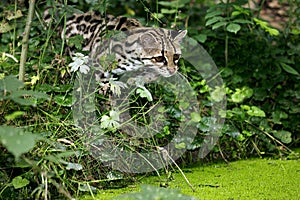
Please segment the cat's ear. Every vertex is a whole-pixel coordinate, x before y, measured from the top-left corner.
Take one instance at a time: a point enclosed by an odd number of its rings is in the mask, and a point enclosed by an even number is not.
[[[171,35],[172,35],[174,43],[175,42],[176,42],[180,43],[186,35],[187,34],[187,30],[180,30],[178,31],[172,31]]]
[[[139,39],[140,39],[140,44],[141,42],[142,46],[147,47],[156,47],[158,42],[156,38],[151,34],[145,33],[147,34],[142,34]]]

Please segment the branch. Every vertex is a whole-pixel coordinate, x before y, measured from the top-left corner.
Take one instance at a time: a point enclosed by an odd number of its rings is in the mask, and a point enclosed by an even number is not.
[[[28,47],[29,34],[31,26],[31,24],[33,16],[35,3],[35,0],[29,0],[29,10],[26,23],[25,30],[23,34],[24,36],[22,40],[22,49],[20,61],[19,72],[19,80],[24,81],[25,73],[25,66],[27,57]]]

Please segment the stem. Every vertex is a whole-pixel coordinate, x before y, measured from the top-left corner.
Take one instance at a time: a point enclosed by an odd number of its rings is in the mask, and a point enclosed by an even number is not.
[[[29,10],[26,24],[24,33],[23,34],[24,36],[22,40],[22,49],[20,61],[19,72],[19,80],[24,81],[25,73],[25,65],[27,57],[28,49],[28,42],[30,29],[34,11],[35,0],[29,0]]]
[[[163,157],[165,160],[166,162],[168,157],[177,168],[183,177],[185,181],[194,193],[196,191],[193,186],[189,181],[182,170],[181,169],[177,164],[173,158],[171,157],[166,149],[159,147],[156,148],[160,151],[161,151],[162,155],[163,153]]]
[[[229,37],[227,32],[226,31],[225,45],[224,55],[225,57],[225,67],[229,66],[228,65],[228,45]]]
[[[267,132],[256,126],[249,121],[247,120],[244,121],[247,123],[258,130],[266,135],[274,141],[279,144],[287,150],[292,153],[293,151],[294,153],[294,151],[290,149],[280,141]]]

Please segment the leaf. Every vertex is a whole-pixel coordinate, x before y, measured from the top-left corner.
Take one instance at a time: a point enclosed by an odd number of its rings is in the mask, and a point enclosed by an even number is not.
[[[185,6],[185,4],[189,2],[191,0],[178,0],[176,1],[158,1],[158,5],[159,4],[163,6],[175,8],[181,8]]]
[[[200,122],[201,121],[201,117],[199,113],[195,112],[192,112],[191,115],[191,120],[194,122]]]
[[[251,116],[261,117],[265,117],[266,116],[264,111],[259,108],[255,106],[251,106],[251,109],[247,111],[247,114]]]
[[[67,162],[66,165],[67,163],[66,169],[69,170],[73,169],[74,170],[79,171],[83,169],[82,165],[77,163],[73,163]]]
[[[295,69],[288,65],[284,63],[280,63],[280,64],[283,69],[284,70],[289,73],[295,75],[300,75],[298,71],[295,70]]]
[[[273,36],[278,36],[279,35],[279,31],[278,30],[273,28],[267,27],[266,29],[267,33],[268,31],[270,35]]]
[[[0,100],[3,99],[10,99],[22,105],[30,105],[35,106],[37,102],[37,99],[48,99],[48,95],[44,93],[35,91],[20,89],[25,85],[15,77],[13,76],[8,76],[3,79],[0,80]],[[5,95],[1,92],[4,91]]]
[[[215,17],[214,17],[210,19],[206,22],[205,26],[208,26],[213,24],[217,22],[223,22],[224,20],[224,18],[219,16]]]
[[[120,121],[119,117],[119,113],[113,110],[108,114],[111,116],[103,115],[101,119],[101,123],[100,127],[103,128],[118,128],[120,125],[118,121]]]
[[[177,12],[177,10],[175,9],[170,10],[168,9],[163,9],[162,7],[161,12],[163,14],[173,14]]]
[[[202,43],[206,43],[205,42],[207,39],[207,35],[203,34],[199,34],[199,35],[194,36],[194,40],[195,39],[200,42]]]
[[[9,20],[11,20],[19,18],[23,16],[22,11],[20,10],[18,10],[14,13],[9,13],[9,16],[5,17]]]
[[[233,11],[231,15],[232,16],[237,16],[243,13],[239,11]]]
[[[19,89],[23,87],[24,85],[24,83],[19,80],[15,77],[11,75],[10,76],[6,76],[5,78],[0,80],[0,91],[2,90],[11,92]]]
[[[8,151],[12,153],[15,157],[15,158],[19,158],[20,155],[27,152],[33,148],[35,144],[35,140],[39,137],[29,132],[25,132],[23,129],[6,126],[0,126],[0,140],[2,144],[6,147]]]
[[[16,111],[11,114],[5,116],[5,119],[8,121],[13,120],[20,116],[24,115],[26,113],[23,111]]]
[[[276,130],[272,132],[275,137],[277,138],[282,142],[288,144],[292,142],[292,140],[291,136],[292,136],[291,132],[283,130],[276,131]]]
[[[252,89],[248,87],[244,87],[241,89],[237,88],[235,93],[233,95],[232,93],[231,99],[233,102],[238,103],[242,102],[245,98],[250,98],[253,94],[253,89]]]
[[[261,20],[256,18],[253,18],[253,19],[255,22],[257,24],[264,30],[267,32],[269,32],[270,35],[275,36],[279,35],[279,31],[276,29],[269,27],[267,22]]]
[[[216,11],[208,12],[206,16],[205,15],[205,19],[211,18],[216,16],[219,15],[223,14],[224,13],[218,10]]]
[[[5,22],[1,22],[0,25],[0,33],[5,33],[10,31],[10,30],[14,29],[14,26],[11,26],[9,23]]]
[[[231,22],[235,23],[246,24],[252,24],[254,23],[248,20],[242,19],[236,19]]]
[[[282,124],[281,121],[281,119],[287,119],[288,117],[288,115],[284,112],[280,110],[276,110],[276,111],[272,113],[272,121],[276,124]]]
[[[212,28],[213,30],[218,28],[222,26],[224,26],[228,23],[224,21],[221,22],[219,22],[213,25]]]
[[[64,96],[66,95],[56,95],[53,99],[55,102],[56,103],[61,106],[71,107],[73,105],[72,96],[70,95]]]
[[[144,98],[146,97],[148,101],[153,101],[152,95],[151,94],[149,90],[144,87],[141,87],[136,90],[137,95],[138,93],[140,97]]]
[[[114,171],[109,171],[106,176],[109,180],[119,180],[124,178],[122,174]]]
[[[29,179],[28,181],[25,177],[24,179],[20,176],[15,177],[12,181],[12,185],[13,185],[15,189],[17,189],[27,186],[29,183]]]
[[[218,102],[219,102],[225,99],[226,97],[226,92],[224,88],[222,87],[217,86],[216,89],[213,90],[210,94],[213,101]]]
[[[227,31],[232,32],[236,34],[241,28],[242,27],[238,24],[234,23],[230,23],[226,28]]]

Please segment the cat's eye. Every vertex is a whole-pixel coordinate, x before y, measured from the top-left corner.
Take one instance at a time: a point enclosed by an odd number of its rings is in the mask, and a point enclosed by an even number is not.
[[[158,62],[164,62],[165,60],[166,59],[162,56],[157,56],[159,57],[154,57],[155,61]]]
[[[180,57],[180,55],[178,54],[174,54],[173,57],[174,62],[175,61],[179,59]]]

